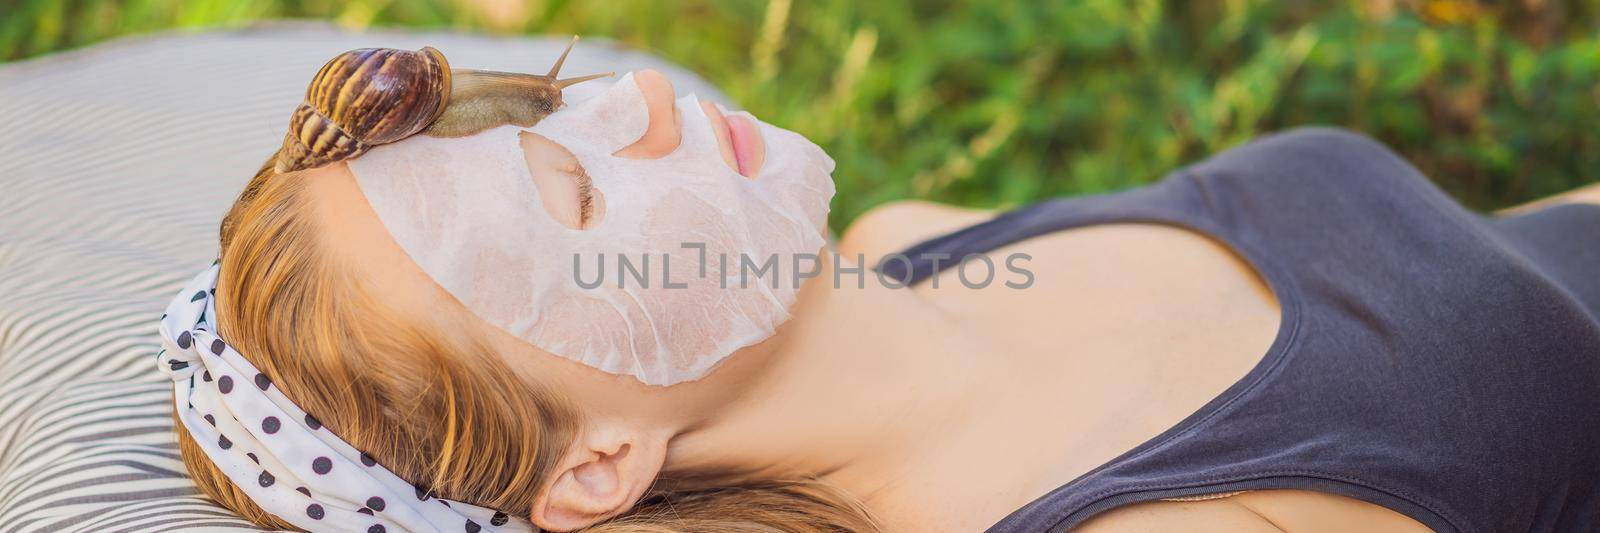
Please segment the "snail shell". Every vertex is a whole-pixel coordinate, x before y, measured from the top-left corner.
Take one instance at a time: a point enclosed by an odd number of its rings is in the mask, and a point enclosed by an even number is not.
[[[292,113],[289,130],[275,159],[274,170],[279,174],[317,167],[358,156],[375,146],[391,143],[418,133],[443,137],[465,136],[507,123],[529,127],[561,106],[561,90],[567,86],[611,74],[598,74],[562,80],[555,78],[576,40],[575,36],[547,75],[540,75],[474,70],[452,70],[442,53],[429,46],[416,51],[374,48],[353,50],[340,54],[325,64],[313,79],[302,102]]]
[[[340,54],[323,66],[308,87],[304,101],[293,111],[288,132],[276,163],[276,170],[281,173],[315,167],[357,156],[374,146],[397,141],[423,130],[442,114],[450,99],[451,71],[443,54],[431,46],[417,51],[386,49],[357,49]]]

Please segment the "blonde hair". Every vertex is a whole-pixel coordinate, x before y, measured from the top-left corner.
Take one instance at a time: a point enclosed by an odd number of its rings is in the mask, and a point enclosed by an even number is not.
[[[305,188],[306,173],[276,174],[270,159],[250,182],[222,221],[220,274],[216,294],[218,333],[272,380],[295,403],[357,449],[362,450],[397,475],[440,497],[484,506],[526,518],[541,487],[581,421],[580,410],[540,384],[519,379],[485,343],[463,334],[465,313],[395,313],[370,296],[374,291],[326,257]],[[874,520],[856,498],[816,480],[728,480],[709,475],[665,475],[626,515],[583,530],[597,533],[877,531]],[[297,529],[260,509],[216,467],[175,419],[182,460],[201,493],[258,525],[282,529]]]

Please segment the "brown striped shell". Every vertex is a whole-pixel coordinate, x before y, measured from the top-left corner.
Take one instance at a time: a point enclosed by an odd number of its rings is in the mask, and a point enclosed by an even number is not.
[[[372,147],[400,140],[426,129],[448,106],[451,89],[451,70],[443,54],[431,46],[417,51],[390,49],[357,49],[340,54],[323,66],[308,87],[304,100],[292,114],[289,129],[275,163],[276,172],[283,173],[312,168],[358,156]]]

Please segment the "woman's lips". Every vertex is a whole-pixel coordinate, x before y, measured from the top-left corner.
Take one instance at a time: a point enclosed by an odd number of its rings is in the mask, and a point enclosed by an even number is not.
[[[704,100],[700,105],[710,121],[725,163],[744,177],[753,177],[759,171],[764,158],[764,144],[753,122],[747,117],[740,115],[726,116],[717,105]]]
[[[708,118],[719,146],[720,152],[726,164],[732,169],[739,171],[736,155],[726,119],[716,105],[708,101],[701,101],[702,110]]]
[[[739,173],[747,177],[754,177],[761,167],[764,160],[764,143],[755,125],[746,115],[733,115],[726,118],[731,142]]]

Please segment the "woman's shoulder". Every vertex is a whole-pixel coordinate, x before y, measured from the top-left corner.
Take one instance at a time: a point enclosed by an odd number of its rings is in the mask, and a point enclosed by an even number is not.
[[[965,208],[921,200],[898,200],[879,205],[860,215],[846,230],[837,247],[838,253],[847,258],[854,258],[858,253],[866,258],[865,264],[874,264],[883,256],[901,251],[925,240],[987,220],[996,215],[996,211]]]

